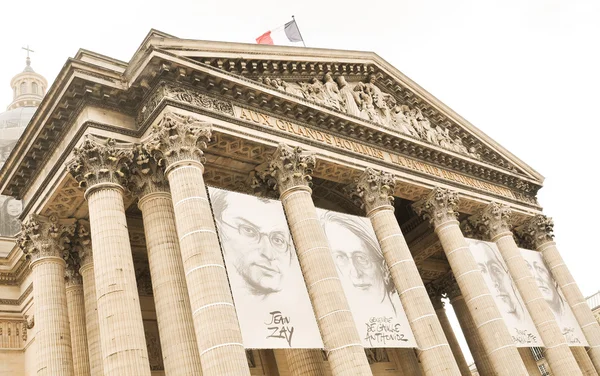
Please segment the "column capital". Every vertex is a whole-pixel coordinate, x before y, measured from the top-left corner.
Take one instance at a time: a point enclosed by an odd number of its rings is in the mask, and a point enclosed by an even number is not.
[[[162,166],[162,161],[158,161],[141,145],[137,145],[134,158],[134,162],[131,171],[131,189],[141,199],[149,194],[159,192],[169,192],[169,185],[164,173],[164,166]]]
[[[65,281],[67,286],[71,286],[82,285],[83,281],[79,271],[80,269],[80,260],[79,253],[75,251],[70,251],[65,254],[64,258],[66,262],[65,275]]]
[[[371,168],[367,167],[358,179],[356,183],[349,186],[347,190],[358,206],[366,210],[367,215],[375,209],[383,207],[389,207],[393,210],[393,203],[394,199],[393,195],[395,187],[395,179],[392,174]]]
[[[88,221],[81,219],[77,220],[77,229],[75,234],[73,243],[76,250],[80,268],[79,270],[89,265],[93,264],[93,258],[91,238],[89,225]]]
[[[167,169],[167,173],[177,162],[192,161],[202,164],[205,162],[204,151],[207,147],[212,135],[212,124],[198,119],[192,116],[181,115],[173,112],[166,112],[158,123],[153,126],[149,138],[145,141],[144,146],[145,150],[156,159],[159,165],[164,165]]]
[[[30,214],[23,222],[21,232],[17,240],[17,244],[32,262],[45,257],[57,257],[62,259],[66,252],[71,249],[71,239],[75,231],[75,219],[59,219],[55,217],[45,217],[35,214]]]
[[[534,217],[515,229],[518,235],[525,244],[533,249],[538,247],[546,243],[553,241],[554,238],[553,229],[554,224],[552,218],[542,215],[535,215]]]
[[[457,220],[458,214],[457,210],[459,200],[458,193],[444,188],[436,187],[423,199],[413,204],[413,209],[436,227],[445,222],[453,220]]]
[[[122,187],[125,186],[129,171],[128,167],[133,159],[134,143],[123,142],[110,138],[103,138],[88,134],[84,136],[84,142],[73,150],[74,156],[67,164],[68,171],[78,182],[80,186],[89,189],[96,185],[105,183],[114,184]]]
[[[313,153],[304,150],[299,147],[294,147],[281,143],[275,152],[271,157],[268,169],[268,175],[271,177],[270,182],[281,194],[295,187],[304,187],[309,189],[312,178],[311,175],[316,163],[316,159]]]
[[[497,236],[504,233],[511,233],[511,217],[512,211],[509,206],[495,202],[492,202],[479,213],[469,217],[468,222],[472,224],[475,229],[487,239],[493,239]]]

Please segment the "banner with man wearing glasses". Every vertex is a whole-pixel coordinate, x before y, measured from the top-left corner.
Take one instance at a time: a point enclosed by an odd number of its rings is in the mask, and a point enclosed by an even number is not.
[[[210,187],[209,193],[216,225],[222,247],[226,267],[245,347],[256,349],[298,348],[324,348],[296,254],[281,202]]]

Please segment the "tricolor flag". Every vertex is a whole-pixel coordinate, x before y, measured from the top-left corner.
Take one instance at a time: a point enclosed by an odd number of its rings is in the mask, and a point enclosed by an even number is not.
[[[292,21],[286,23],[286,24],[275,29],[267,32],[255,39],[258,44],[281,45],[295,46],[301,43],[304,45],[304,42],[296,22],[294,18]]]

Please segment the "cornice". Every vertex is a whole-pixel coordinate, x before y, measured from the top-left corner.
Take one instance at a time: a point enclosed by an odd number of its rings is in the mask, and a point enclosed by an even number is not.
[[[27,288],[19,297],[18,299],[0,299],[0,305],[7,305],[20,306],[31,293],[33,290],[33,283],[27,287]]]

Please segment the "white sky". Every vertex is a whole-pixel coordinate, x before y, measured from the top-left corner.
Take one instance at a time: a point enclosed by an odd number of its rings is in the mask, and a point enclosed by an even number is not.
[[[597,112],[600,100],[600,2],[593,0],[542,0],[366,1],[223,1],[177,0],[167,1],[5,0],[0,15],[0,105],[8,105],[12,99],[9,80],[24,67],[25,52],[20,48],[28,44],[36,51],[32,56],[32,67],[52,82],[67,59],[83,48],[128,61],[150,29],[154,28],[182,38],[253,43],[257,36],[288,21],[294,13],[307,45],[313,47],[374,51],[547,178],[538,198],[546,214],[554,218],[556,238],[563,256],[585,296],[600,290],[600,281],[597,276],[600,249],[596,242],[600,201],[593,199],[597,183],[597,150],[600,133]]]

